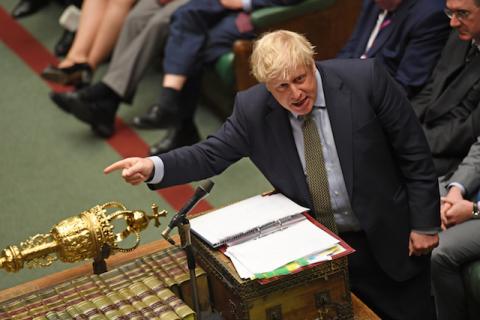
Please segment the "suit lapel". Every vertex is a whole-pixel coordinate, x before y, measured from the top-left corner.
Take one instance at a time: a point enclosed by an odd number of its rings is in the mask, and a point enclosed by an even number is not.
[[[297,187],[304,199],[310,199],[308,188],[302,166],[298,154],[294,140],[290,123],[288,117],[288,112],[271,96],[268,103],[272,111],[266,116],[266,122],[272,135],[274,138],[276,143],[276,147],[283,156],[282,159],[291,177],[290,181],[294,181]]]
[[[402,22],[407,18],[409,11],[410,7],[414,4],[414,1],[408,0],[404,0],[400,6],[393,14],[390,19],[391,19],[390,24],[380,31],[371,48],[368,52],[368,56],[372,57],[382,48],[384,44],[389,38],[393,33],[396,30],[402,26]],[[378,19],[378,12],[377,17]]]
[[[326,104],[337,151],[342,170],[344,180],[350,199],[352,199],[353,183],[353,151],[352,130],[353,126],[352,121],[352,103],[351,92],[335,74],[329,72],[317,64],[319,70],[321,75]]]
[[[432,108],[428,109],[425,118],[426,122],[432,121],[448,112],[462,100],[465,95],[480,77],[480,55],[475,57],[475,59],[469,63],[467,67],[460,71],[458,70],[463,67],[466,54],[470,45],[467,41],[462,41],[457,38],[457,42],[455,46],[450,49],[444,60],[447,64],[443,73],[437,85],[433,88],[432,97]],[[456,77],[452,82],[451,77]],[[457,76],[454,75],[459,72]],[[459,36],[455,33],[457,37]]]
[[[436,100],[443,92],[448,79],[462,67],[464,63],[465,56],[469,46],[469,44],[459,39],[457,32],[452,32],[449,40],[446,45],[447,50],[442,51],[442,56],[440,60],[442,69],[436,75],[438,78],[437,82],[434,87],[432,93],[433,100]]]

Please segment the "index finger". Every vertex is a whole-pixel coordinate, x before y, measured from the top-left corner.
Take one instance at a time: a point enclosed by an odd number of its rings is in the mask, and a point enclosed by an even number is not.
[[[129,159],[124,159],[119,161],[118,161],[105,168],[104,171],[105,174],[108,174],[114,171],[127,168],[130,167],[131,164]]]
[[[441,202],[445,204],[450,204],[450,205],[454,203],[448,198],[446,197],[441,197]]]
[[[440,203],[443,205],[448,205],[452,206],[453,205],[453,201],[446,197],[441,197],[440,199]]]
[[[441,209],[440,211],[442,217],[446,212],[448,210],[452,207],[452,204],[449,202],[445,202],[441,204]]]

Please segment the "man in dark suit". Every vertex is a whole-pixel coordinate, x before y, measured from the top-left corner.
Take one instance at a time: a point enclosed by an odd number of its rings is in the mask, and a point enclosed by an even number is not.
[[[446,45],[427,85],[411,102],[414,109],[423,127],[432,152],[434,162],[438,176],[451,175],[457,166],[467,154],[470,147],[480,134],[480,58],[478,46],[480,39],[480,0],[467,0],[455,1],[447,0],[447,12],[454,12],[451,21],[451,26],[457,30],[452,31]],[[459,4],[461,8],[471,8],[467,11],[463,10],[458,12],[470,12],[467,17],[458,18],[456,9],[453,4]]]
[[[443,47],[448,36],[448,21],[443,11],[445,0],[364,0],[363,6],[358,22],[350,39],[338,55],[339,58],[376,58],[385,66],[387,70],[404,89],[409,97],[414,96],[426,83]]]
[[[477,138],[480,134],[480,57],[478,45],[480,41],[480,0],[447,0],[445,12],[450,19],[450,24],[455,30],[451,34],[429,82],[421,92],[412,100],[412,104],[421,122],[432,152],[437,173],[440,177],[441,194],[446,194],[441,204],[441,214],[444,230],[440,234],[440,245],[432,253],[432,279],[438,319],[467,319],[467,300],[461,272],[462,266],[480,255],[480,234],[477,229],[480,224],[478,210],[473,207],[480,184],[478,174],[480,166],[480,142]],[[474,200],[471,202],[463,199]]]
[[[445,193],[448,189],[448,197],[442,197],[441,214],[443,231],[439,234],[440,240],[439,246],[433,250],[431,259],[432,289],[435,299],[438,320],[447,320],[452,319],[465,320],[469,319],[468,294],[464,284],[463,270],[465,265],[480,258],[480,220],[479,203],[477,197],[480,186],[480,137],[472,146],[468,154],[451,177],[445,180],[441,179],[441,192]],[[473,319],[478,319],[480,314],[477,314]]]
[[[226,52],[231,51],[234,41],[240,39],[252,39],[256,36],[249,15],[250,11],[266,7],[296,4],[304,0],[194,0],[184,5],[174,12],[170,21],[168,37],[166,41],[163,62],[164,77],[158,101],[150,107],[145,115],[134,117],[133,125],[140,128],[161,129],[168,129],[165,137],[150,148],[149,153],[156,154],[164,152],[180,146],[193,144],[200,139],[197,129],[194,123],[194,115],[198,98],[200,94],[200,79],[204,66],[214,64],[218,58]],[[80,120],[89,124],[94,128],[107,128],[107,134],[98,134],[104,137],[110,137],[114,132],[114,120],[119,100],[108,96],[100,100],[95,90],[82,90],[78,95],[66,94],[57,94],[53,99],[62,109],[67,110]],[[159,3],[167,3],[171,0],[159,0]],[[94,132],[99,133],[99,129]]]
[[[334,230],[358,251],[349,257],[350,283],[353,291],[385,319],[431,319],[434,305],[430,303],[429,253],[438,243],[437,232],[440,226],[438,188],[427,143],[407,99],[380,65],[372,60],[333,60],[314,64],[312,46],[303,36],[287,31],[277,31],[264,36],[256,43],[252,56],[252,72],[261,84],[237,95],[233,113],[215,135],[197,144],[171,151],[158,157],[124,159],[106,168],[105,173],[123,169],[122,175],[128,183],[137,184],[147,180],[151,188],[160,188],[206,178],[218,174],[243,157],[249,157],[278,192],[282,193],[299,204],[312,208],[311,214],[324,223],[334,220],[330,228]],[[320,189],[330,195],[319,204],[328,204],[327,208],[320,208],[317,201]]]

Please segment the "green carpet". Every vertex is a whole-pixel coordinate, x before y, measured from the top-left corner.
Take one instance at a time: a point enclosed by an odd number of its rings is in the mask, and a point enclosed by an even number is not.
[[[2,114],[0,118],[1,137],[0,142],[0,202],[1,206],[0,241],[0,250],[10,245],[15,245],[38,233],[47,233],[54,224],[95,205],[114,200],[122,202],[130,209],[148,210],[152,203],[157,203],[161,209],[167,209],[171,216],[174,212],[169,204],[156,193],[148,190],[145,186],[133,187],[124,183],[118,174],[107,176],[102,174],[103,167],[122,158],[109,144],[93,135],[89,128],[55,107],[48,97],[50,87],[12,51],[6,46],[2,39],[0,46],[0,106]],[[219,207],[262,192],[271,188],[255,167],[247,160],[242,160],[220,176],[213,179],[216,184],[208,200],[213,207]],[[57,23],[62,7],[52,0],[49,5],[36,14],[17,21],[47,48],[51,50],[63,31]],[[122,106],[118,115],[127,123],[136,115],[144,112],[157,97],[161,76],[153,67],[142,82],[133,106]],[[0,270],[0,290],[74,266],[56,261],[51,267],[43,269],[25,269],[13,274]],[[222,123],[203,105],[197,113],[196,120],[203,138],[215,131]],[[153,131],[135,131],[148,144],[157,141],[164,132]],[[160,231],[152,227],[142,234],[142,243],[160,239]],[[0,6],[9,13],[17,1],[4,0]],[[105,70],[105,64],[96,72],[95,79],[100,79]]]

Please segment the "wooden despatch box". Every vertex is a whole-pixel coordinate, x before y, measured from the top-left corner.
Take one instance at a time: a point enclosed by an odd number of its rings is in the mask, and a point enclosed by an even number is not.
[[[310,269],[306,269],[294,274],[288,275],[266,284],[261,284],[256,280],[244,280],[239,277],[233,265],[225,255],[219,251],[211,248],[192,233],[192,242],[196,252],[198,261],[207,273],[209,282],[213,307],[226,320],[274,320],[353,319],[352,304],[348,281],[347,257],[342,257],[332,261],[324,262]]]

